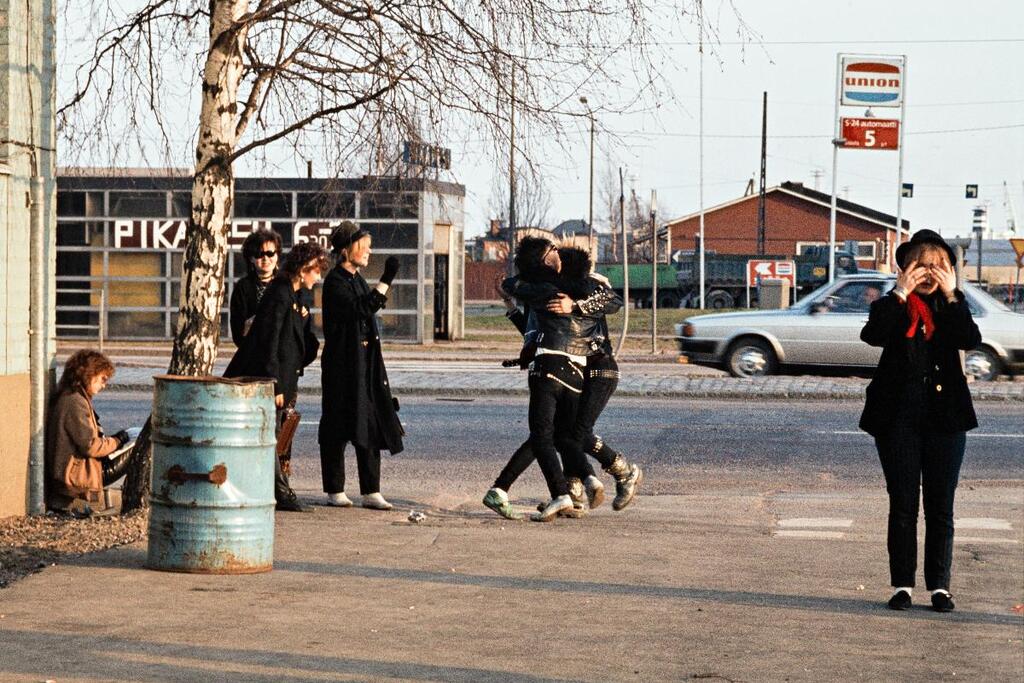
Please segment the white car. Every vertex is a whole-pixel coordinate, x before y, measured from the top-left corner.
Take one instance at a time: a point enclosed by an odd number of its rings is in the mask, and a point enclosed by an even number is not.
[[[895,285],[895,275],[874,274],[843,277],[812,292],[789,309],[701,315],[689,318],[676,325],[676,337],[681,351],[691,363],[724,368],[737,378],[772,374],[784,370],[831,372],[840,369],[861,373],[877,366],[882,349],[861,342],[859,335],[867,319],[871,301],[889,291]],[[964,285],[964,292],[973,317],[981,332],[983,344],[965,355],[965,371],[979,380],[990,380],[1003,373],[1018,372],[1024,368],[1024,314],[1015,313],[980,289],[969,283]]]

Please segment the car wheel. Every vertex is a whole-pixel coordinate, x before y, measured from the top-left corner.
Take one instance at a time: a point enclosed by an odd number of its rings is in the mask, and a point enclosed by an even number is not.
[[[966,352],[964,363],[966,374],[979,381],[990,381],[995,379],[1001,372],[1001,362],[992,350],[986,347],[983,347]]]
[[[731,347],[727,357],[727,366],[730,373],[735,377],[746,378],[773,374],[775,370],[775,354],[767,343],[760,339],[746,338],[738,341]]]

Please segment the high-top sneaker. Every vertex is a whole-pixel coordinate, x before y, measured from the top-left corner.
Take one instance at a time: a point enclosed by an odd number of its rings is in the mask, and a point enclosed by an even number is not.
[[[550,500],[543,510],[532,514],[531,520],[539,522],[548,522],[552,520],[561,512],[565,510],[571,510],[573,506],[572,498],[568,495],[562,495]]]
[[[603,502],[605,497],[603,484],[595,475],[589,475],[583,482],[586,492],[589,508],[592,509],[599,507]]]
[[[586,492],[583,481],[578,477],[569,477],[567,480],[568,492],[574,503],[583,504],[586,500]]]
[[[514,510],[513,506],[510,504],[507,492],[499,488],[491,488],[487,492],[482,501],[484,505],[503,517],[512,520],[519,520],[523,519],[524,515]]]
[[[620,511],[630,504],[643,480],[643,474],[641,468],[637,465],[628,463],[624,457],[617,455],[610,466],[604,469],[616,479],[616,495],[613,501],[613,510]]]

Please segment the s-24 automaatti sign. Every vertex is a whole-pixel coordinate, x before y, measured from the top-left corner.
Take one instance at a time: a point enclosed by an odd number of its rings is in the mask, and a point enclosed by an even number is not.
[[[841,117],[841,128],[842,148],[893,150],[899,149],[899,119],[858,118]]]

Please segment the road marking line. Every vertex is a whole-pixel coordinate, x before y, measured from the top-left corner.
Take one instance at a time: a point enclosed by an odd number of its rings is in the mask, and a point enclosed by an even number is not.
[[[852,528],[853,520],[847,519],[825,518],[788,518],[778,520],[778,527],[822,528],[836,527],[840,528]]]
[[[1010,539],[991,537],[955,537],[954,539],[955,543],[981,543],[1004,544],[1018,544],[1018,541],[1014,539]]]
[[[773,536],[790,538],[811,539],[827,539],[834,540],[844,538],[845,534],[843,532],[829,531],[803,530],[777,530],[773,532]]]
[[[955,528],[960,529],[1012,530],[1012,525],[1008,520],[993,518],[956,518],[954,524]]]
[[[1024,434],[1011,434],[989,433],[978,433],[968,432],[968,438],[1004,438],[1019,439],[1024,438]],[[815,433],[821,434],[838,435],[857,435],[867,437],[871,435],[858,430],[819,430]]]

